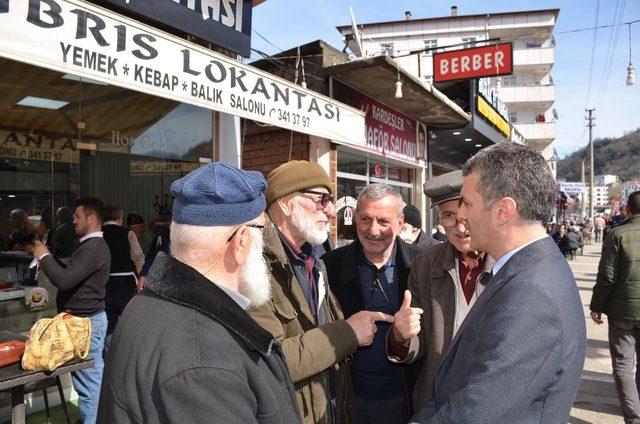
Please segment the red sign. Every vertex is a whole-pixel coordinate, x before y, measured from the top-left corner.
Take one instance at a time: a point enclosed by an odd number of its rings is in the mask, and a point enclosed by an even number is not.
[[[353,90],[353,106],[366,112],[365,120],[367,144],[369,149],[381,155],[417,164],[419,158],[416,131],[416,121],[389,107],[361,93]]]
[[[504,75],[512,74],[513,70],[513,60],[512,43],[503,43],[501,44],[437,53],[433,55],[433,82],[441,82]]]

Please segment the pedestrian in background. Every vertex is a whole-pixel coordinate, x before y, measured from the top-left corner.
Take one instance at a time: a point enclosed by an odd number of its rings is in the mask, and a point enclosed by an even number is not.
[[[71,373],[73,386],[78,395],[78,406],[82,422],[86,424],[95,424],[104,364],[102,355],[107,327],[107,319],[105,310],[106,285],[108,280],[111,260],[109,248],[103,238],[102,226],[104,214],[104,204],[98,199],[89,197],[77,200],[73,221],[76,234],[80,239],[80,245],[73,253],[67,265],[63,266],[56,261],[49,250],[40,241],[34,242],[33,255],[39,262],[40,267],[52,284],[58,288],[56,300],[58,312],[65,312],[81,317],[88,317],[91,321],[91,333],[90,346],[87,358],[94,361],[93,367]]]
[[[602,215],[597,215],[594,221],[595,242],[602,242],[602,239],[603,231],[606,225],[606,222]]]
[[[422,230],[422,220],[420,211],[414,205],[406,205],[403,210],[404,222],[401,228],[400,236],[404,242],[414,245],[420,248],[424,248],[431,245],[439,243],[439,241],[431,237]]]
[[[134,232],[123,226],[123,209],[108,204],[105,208],[105,221],[102,227],[103,237],[109,248],[111,254],[110,275],[106,288],[105,311],[107,315],[108,323],[105,345],[105,352],[108,351],[111,338],[119,318],[127,304],[137,292],[138,278],[145,260],[144,255]]]
[[[629,196],[626,207],[628,220],[625,224],[614,228],[604,240],[597,276],[590,305],[591,317],[596,324],[603,324],[602,314],[607,314],[609,330],[609,343],[614,377],[618,395],[623,411],[625,424],[634,424],[640,422],[640,402],[639,398],[640,372],[638,365],[638,351],[640,351],[640,191],[636,191]]]

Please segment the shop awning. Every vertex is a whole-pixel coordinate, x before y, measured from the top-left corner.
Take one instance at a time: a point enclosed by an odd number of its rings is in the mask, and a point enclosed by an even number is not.
[[[170,100],[193,105],[320,137],[356,144],[365,144],[364,113],[321,94],[255,68],[236,60],[130,18],[81,0],[51,0],[51,11],[35,18],[30,13],[30,2],[13,2],[10,9],[0,0],[0,57],[27,64]],[[91,16],[97,27],[116,29],[120,31],[102,30],[82,32],[78,30],[86,16]]]
[[[414,76],[396,64],[393,60],[386,56],[376,56],[376,57],[354,60],[348,63],[332,66],[325,69],[326,74],[336,78],[356,89],[417,120],[427,124],[442,125],[464,125],[470,121],[470,115],[431,85]],[[402,82],[402,98],[395,98],[395,83],[398,79],[398,71]]]

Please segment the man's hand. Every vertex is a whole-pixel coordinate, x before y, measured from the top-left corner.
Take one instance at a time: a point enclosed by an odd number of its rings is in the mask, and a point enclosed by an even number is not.
[[[39,261],[45,256],[51,253],[41,241],[34,241],[34,242],[29,249],[35,258],[39,260]]]
[[[404,294],[404,298],[399,310],[394,316],[394,324],[392,328],[393,332],[392,334],[395,340],[401,343],[407,343],[421,331],[420,319],[423,312],[422,308],[411,308],[411,292],[407,289]]]
[[[591,311],[590,315],[592,319],[595,323],[599,325],[603,323],[603,321],[601,317],[603,313],[599,312]]]
[[[376,321],[383,321],[393,323],[395,319],[391,316],[381,312],[367,311],[360,311],[347,319],[346,322],[351,326],[357,337],[359,346],[369,346],[373,341],[374,335],[377,331]]]
[[[139,277],[137,284],[137,291],[139,292],[143,290],[146,284],[146,280],[145,277],[141,276],[142,277]]]

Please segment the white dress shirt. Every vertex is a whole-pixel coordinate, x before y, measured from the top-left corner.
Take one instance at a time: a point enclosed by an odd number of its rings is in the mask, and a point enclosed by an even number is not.
[[[496,261],[493,267],[492,271],[492,275],[495,276],[499,271],[508,261],[511,257],[521,250],[527,246],[544,238],[549,236],[546,234],[542,236],[530,241],[529,242],[514,249],[505,254]]]

